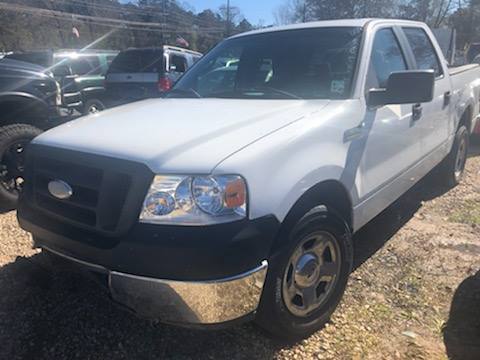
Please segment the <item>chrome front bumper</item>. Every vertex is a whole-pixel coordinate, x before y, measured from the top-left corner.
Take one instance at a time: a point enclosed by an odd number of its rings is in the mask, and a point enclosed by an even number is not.
[[[188,325],[195,325],[218,324],[234,320],[251,314],[257,309],[265,280],[268,265],[266,259],[256,268],[233,277],[209,281],[182,281],[158,279],[139,276],[112,271],[101,266],[82,261],[44,247],[44,249],[83,266],[93,271],[108,275],[108,284],[112,297],[115,301],[128,307],[140,315],[159,319],[164,322]]]

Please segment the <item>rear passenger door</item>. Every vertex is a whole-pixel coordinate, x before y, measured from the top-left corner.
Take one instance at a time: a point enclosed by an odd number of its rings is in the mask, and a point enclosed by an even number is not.
[[[439,147],[446,142],[448,135],[448,121],[450,114],[450,98],[453,94],[450,93],[451,86],[449,77],[441,63],[436,51],[428,35],[424,29],[419,27],[402,27],[403,32],[410,47],[416,68],[421,70],[434,69],[436,78],[433,100],[431,102],[420,104],[422,115],[418,120],[418,127],[422,133],[422,152],[424,155],[431,154],[438,150],[440,158],[443,152]]]
[[[364,123],[368,132],[361,162],[362,178],[359,197],[365,199],[376,192],[385,189],[385,196],[392,196],[391,200],[379,195],[375,197],[385,203],[378,206],[381,208],[397,197],[396,192],[404,190],[388,188],[389,184],[401,179],[402,175],[418,161],[420,154],[420,133],[416,124],[412,119],[412,104],[393,104],[367,110]],[[389,77],[392,72],[405,71],[411,67],[398,36],[398,31],[390,27],[384,27],[377,30],[374,36],[365,88],[365,94],[372,88],[385,88]],[[404,187],[409,188],[408,183]]]

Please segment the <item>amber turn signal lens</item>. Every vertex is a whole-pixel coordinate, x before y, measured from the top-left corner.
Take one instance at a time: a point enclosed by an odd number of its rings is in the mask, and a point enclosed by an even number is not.
[[[245,204],[246,198],[246,192],[245,183],[241,179],[237,179],[227,184],[225,190],[225,203],[228,208],[236,208],[241,206]]]

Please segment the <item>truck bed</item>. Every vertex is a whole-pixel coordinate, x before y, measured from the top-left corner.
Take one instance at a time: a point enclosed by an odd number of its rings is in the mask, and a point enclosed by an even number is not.
[[[480,69],[480,66],[477,64],[466,64],[468,65],[464,65],[455,67],[449,67],[449,72],[450,76],[454,76],[461,73],[466,72],[473,69],[477,68],[477,70]]]
[[[473,92],[478,99],[480,86],[480,66],[477,64],[470,64],[457,67],[449,68],[449,72],[454,96],[456,97],[455,102],[462,101],[461,99],[465,99],[469,97],[469,93]],[[472,132],[477,131],[476,129],[480,128],[480,122],[478,116],[480,110],[478,106],[478,101],[472,106],[472,125],[469,131]]]

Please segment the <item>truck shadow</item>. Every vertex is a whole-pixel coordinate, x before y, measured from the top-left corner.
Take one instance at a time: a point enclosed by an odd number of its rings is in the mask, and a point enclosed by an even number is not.
[[[434,171],[421,180],[406,193],[381,213],[368,224],[357,232],[354,237],[355,253],[354,269],[359,267],[375,253],[403,226],[408,222],[421,207],[423,201],[431,200],[442,195],[450,190],[450,189],[442,184],[436,176],[438,174]],[[469,158],[480,156],[480,138],[472,138],[471,145],[469,151]]]
[[[469,152],[469,157],[473,157],[480,156],[480,136],[475,136],[471,138]]]
[[[354,269],[359,267],[386,244],[415,214],[421,207],[423,202],[436,198],[448,192],[449,188],[440,183],[434,172],[421,180],[413,187],[365,226],[356,233],[353,238],[354,242]]]
[[[448,320],[443,330],[443,337],[449,359],[458,360],[480,359],[480,271],[475,274],[465,279],[456,290],[453,297]]]

